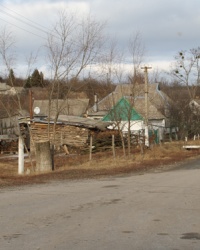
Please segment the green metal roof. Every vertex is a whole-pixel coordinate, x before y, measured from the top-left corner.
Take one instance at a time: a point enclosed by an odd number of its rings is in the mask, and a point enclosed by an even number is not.
[[[124,97],[122,97],[117,103],[102,120],[105,121],[127,121],[132,120],[130,121],[139,120],[143,120],[142,116],[138,113],[137,112],[131,105],[128,100]]]

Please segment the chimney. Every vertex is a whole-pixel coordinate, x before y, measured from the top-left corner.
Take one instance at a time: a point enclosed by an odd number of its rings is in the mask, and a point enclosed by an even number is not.
[[[94,112],[97,112],[98,110],[98,98],[96,93],[94,93]]]

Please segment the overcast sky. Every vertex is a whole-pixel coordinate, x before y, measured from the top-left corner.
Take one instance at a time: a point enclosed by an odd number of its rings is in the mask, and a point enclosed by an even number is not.
[[[117,39],[121,48],[125,49],[131,33],[139,31],[141,33],[146,49],[146,64],[153,66],[154,69],[167,69],[172,61],[174,56],[178,51],[191,49],[199,46],[200,36],[199,27],[200,29],[200,1],[198,0],[117,0],[36,0],[0,0],[0,27],[2,28],[6,25],[11,27],[16,37],[16,49],[20,54],[21,59],[23,55],[23,51],[27,53],[38,49],[44,42],[44,34],[25,23],[27,20],[23,23],[18,20],[24,17],[42,25],[46,27],[50,27],[54,21],[56,17],[57,10],[66,8],[70,9],[77,10],[83,13],[91,13],[98,20],[107,22],[106,32]],[[23,16],[16,15],[17,13]]]

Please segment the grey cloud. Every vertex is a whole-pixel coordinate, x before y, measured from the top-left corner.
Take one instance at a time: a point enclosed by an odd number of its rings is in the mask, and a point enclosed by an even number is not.
[[[129,37],[133,32],[140,31],[149,54],[153,58],[160,58],[160,60],[171,57],[180,49],[188,49],[197,47],[200,40],[200,35],[198,31],[200,26],[200,0],[194,0],[187,1],[177,0],[118,0],[64,0],[66,1],[54,0],[23,0],[19,1],[11,1],[18,4],[23,3],[29,3],[33,2],[48,3],[62,2],[69,3],[85,3],[89,4],[92,15],[99,20],[107,21],[107,32],[118,40],[121,48],[126,48]]]

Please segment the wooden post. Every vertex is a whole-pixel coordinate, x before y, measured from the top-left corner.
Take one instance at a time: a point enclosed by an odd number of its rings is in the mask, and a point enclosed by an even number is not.
[[[64,152],[65,150],[66,155],[70,155],[69,154],[68,148],[66,144],[63,145]]]
[[[42,141],[44,142],[39,142],[35,143],[36,155],[36,171],[39,172],[52,171],[53,168],[52,163],[52,158],[50,146],[50,142],[48,141]]]
[[[91,162],[92,158],[92,147],[93,139],[91,134],[90,137],[90,142],[89,155],[89,159]]]
[[[19,136],[18,143],[18,174],[24,174],[24,148],[23,137],[21,136]]]
[[[31,121],[33,118],[33,101],[32,92],[30,88],[29,93],[29,105],[30,119]]]
[[[54,145],[50,145],[51,161],[52,161],[52,170],[54,170]]]
[[[115,150],[115,137],[116,136],[112,135],[112,145],[113,157],[115,158],[116,157]]]

